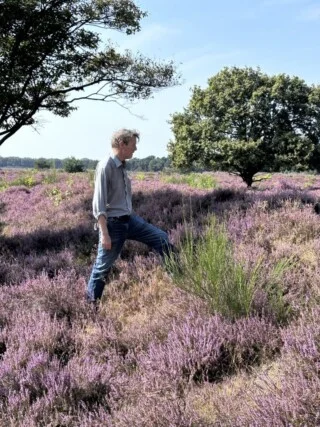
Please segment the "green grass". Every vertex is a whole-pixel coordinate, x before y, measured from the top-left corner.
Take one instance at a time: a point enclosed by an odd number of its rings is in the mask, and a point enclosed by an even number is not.
[[[53,168],[54,169],[51,169],[47,172],[46,173],[44,178],[43,181],[44,184],[52,184],[57,182],[58,180],[57,169]]]
[[[146,179],[146,173],[142,172],[139,172],[135,173],[134,177],[136,180],[143,181]]]
[[[216,188],[217,182],[214,176],[207,173],[189,173],[191,174],[175,175],[162,175],[161,180],[167,183],[180,184],[185,184],[191,187],[201,189],[211,189]]]
[[[218,224],[215,217],[211,217],[208,225],[200,237],[196,237],[190,224],[187,228],[185,241],[179,247],[179,262],[171,258],[167,259],[167,265],[172,274],[174,284],[183,289],[207,301],[213,313],[219,313],[231,319],[247,316],[253,313],[253,302],[257,290],[263,288],[266,294],[273,313],[279,323],[284,323],[289,315],[289,309],[284,301],[281,282],[283,275],[289,265],[289,261],[282,261],[275,265],[267,280],[263,266],[263,259],[260,259],[249,269],[234,259],[233,249],[226,232],[224,225]]]
[[[6,179],[6,178],[0,180],[0,191],[15,186],[24,186],[30,188],[38,184],[34,176],[34,171],[29,171],[31,172],[23,173],[22,175],[15,179],[11,181]]]

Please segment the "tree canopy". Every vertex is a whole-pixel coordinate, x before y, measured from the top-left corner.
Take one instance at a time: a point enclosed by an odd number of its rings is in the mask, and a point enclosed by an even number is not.
[[[122,53],[109,41],[103,46],[102,30],[116,30],[130,35],[140,30],[140,20],[147,15],[131,0],[0,0],[0,145],[19,130],[23,126],[37,124],[36,113],[44,109],[65,118],[75,109],[74,102],[83,99],[105,101],[113,101],[121,98],[127,100],[148,98],[154,90],[178,84],[179,79],[173,62],[158,62],[129,51]]]
[[[217,168],[238,174],[250,187],[254,179],[254,175],[261,170],[277,171],[285,169],[306,170],[314,162],[319,152],[320,122],[320,86],[309,85],[302,79],[284,74],[269,76],[259,69],[230,67],[225,68],[208,80],[208,86],[203,89],[198,86],[194,86],[188,107],[181,113],[176,113],[171,116],[171,122],[174,139],[167,144],[174,167],[187,168],[194,164],[201,164],[208,168]]]

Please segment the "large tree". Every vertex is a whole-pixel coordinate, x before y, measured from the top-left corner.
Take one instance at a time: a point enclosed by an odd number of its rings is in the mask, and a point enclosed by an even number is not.
[[[75,109],[74,102],[83,99],[106,101],[122,99],[128,100],[149,98],[153,90],[168,87],[177,83],[179,79],[174,64],[170,62],[158,62],[127,51],[121,54],[109,40],[103,47],[103,30],[116,30],[130,35],[140,30],[140,21],[146,14],[131,0],[0,0],[0,145],[25,125],[37,125],[36,113],[44,109],[65,118]]]
[[[209,168],[218,168],[239,174],[249,187],[254,180],[254,175],[263,169],[275,171],[286,169],[304,170],[310,166],[311,159],[316,160],[320,134],[320,87],[306,84],[302,79],[282,74],[272,76],[262,73],[260,69],[231,67],[224,69],[208,80],[208,87],[203,89],[197,86],[193,88],[191,99],[187,108],[181,113],[176,113],[171,116],[171,122],[174,140],[170,141],[168,147],[174,166],[186,169],[196,163]]]

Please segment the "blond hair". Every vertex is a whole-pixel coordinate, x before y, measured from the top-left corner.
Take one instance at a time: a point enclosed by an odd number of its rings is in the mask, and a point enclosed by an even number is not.
[[[139,132],[135,130],[125,129],[121,129],[113,133],[111,140],[111,144],[112,148],[118,148],[121,141],[125,144],[127,145],[131,139],[132,138],[134,137],[138,139],[140,138],[140,136]]]

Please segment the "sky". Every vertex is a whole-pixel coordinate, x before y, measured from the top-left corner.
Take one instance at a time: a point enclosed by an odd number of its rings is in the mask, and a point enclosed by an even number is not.
[[[135,3],[149,14],[141,22],[141,32],[131,36],[109,31],[105,36],[110,38],[122,49],[129,49],[157,60],[173,60],[182,76],[182,84],[156,92],[152,99],[135,101],[131,106],[82,100],[77,105],[79,109],[66,118],[61,118],[42,111],[37,117],[42,124],[35,130],[30,127],[24,127],[0,146],[0,156],[60,158],[73,157],[98,160],[110,152],[110,139],[113,132],[121,127],[139,129],[141,137],[134,157],[143,158],[152,155],[159,157],[167,156],[167,144],[173,137],[169,122],[171,114],[183,111],[191,97],[191,89],[196,85],[205,88],[209,79],[225,67],[260,67],[261,71],[271,75],[281,73],[298,76],[310,84],[320,84],[320,1],[310,0],[155,0],[139,0]]]

